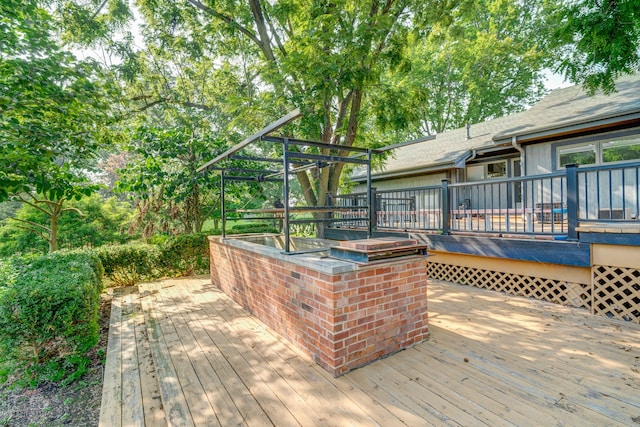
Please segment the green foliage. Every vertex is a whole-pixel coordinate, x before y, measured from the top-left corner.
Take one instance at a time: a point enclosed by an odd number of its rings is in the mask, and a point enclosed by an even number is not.
[[[161,122],[152,119],[145,123],[138,124],[126,146],[130,154],[126,166],[118,172],[120,176],[116,184],[116,189],[127,194],[137,201],[137,219],[135,224],[147,238],[158,232],[172,234],[200,232],[205,219],[218,210],[219,196],[219,177],[200,174],[196,169],[206,161],[211,152],[215,152],[221,145],[221,141],[206,130],[212,126],[209,121],[195,113],[186,115],[165,111]]]
[[[278,233],[278,230],[273,225],[265,223],[247,223],[245,224],[237,224],[232,226],[230,232],[232,234],[237,234],[260,233]]]
[[[204,274],[209,272],[209,242],[206,234],[191,234],[171,237],[161,245],[161,251],[159,261],[160,266],[170,275],[181,275]]]
[[[559,68],[571,82],[583,83],[591,93],[600,88],[606,93],[615,91],[614,79],[621,75],[637,72],[640,65],[640,11],[637,0],[604,1],[598,0],[582,0],[571,2],[568,7],[558,10],[558,24],[553,34],[559,47],[561,57]]]
[[[553,60],[552,52],[545,49],[547,9],[546,3],[525,1],[484,0],[466,4],[449,12],[447,25],[437,25],[428,33],[411,35],[402,69],[389,72],[382,79],[382,85],[373,93],[377,124],[383,129],[395,131],[406,140],[461,127],[468,123],[475,123],[520,111],[537,101],[544,93],[542,70]]]
[[[104,265],[105,277],[110,285],[117,286],[133,285],[142,281],[155,279],[168,276],[183,276],[193,274],[201,274],[209,272],[209,246],[206,234],[192,234],[167,237],[162,235],[152,239],[153,244],[133,243],[118,245],[106,245],[93,250]]]
[[[93,250],[101,261],[104,268],[105,277],[111,285],[120,286],[124,286],[133,285],[144,280],[150,280],[162,276],[162,271],[158,264],[161,252],[159,247],[154,245],[137,243],[139,244],[106,245]]]
[[[135,237],[128,234],[127,230],[132,220],[133,211],[128,203],[120,202],[114,197],[104,200],[97,193],[89,197],[84,197],[78,201],[73,201],[68,204],[73,210],[61,216],[58,222],[58,238],[59,248],[72,249],[86,247],[95,247],[110,243],[124,243]],[[18,253],[45,253],[48,249],[47,241],[32,227],[26,227],[27,224],[40,224],[46,227],[48,220],[47,215],[34,207],[25,204],[13,215],[15,220],[5,220],[5,225],[0,227],[0,256],[7,256]]]
[[[10,364],[16,366],[23,382],[34,385],[44,381],[72,381],[78,378],[86,371],[87,361],[84,355],[99,339],[98,314],[102,284],[102,268],[98,258],[86,251],[60,252],[44,256],[21,259],[13,258],[5,262],[0,271],[0,350],[0,365]]]

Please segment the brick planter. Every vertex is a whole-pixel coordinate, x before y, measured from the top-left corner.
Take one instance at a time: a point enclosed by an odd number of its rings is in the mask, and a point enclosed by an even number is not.
[[[372,265],[358,265],[348,262],[324,258],[317,255],[284,255],[280,249],[237,239],[223,239],[210,236],[211,280],[215,285],[271,328],[286,338],[312,357],[316,362],[332,374],[337,376],[420,342],[428,338],[426,257],[410,256]]]

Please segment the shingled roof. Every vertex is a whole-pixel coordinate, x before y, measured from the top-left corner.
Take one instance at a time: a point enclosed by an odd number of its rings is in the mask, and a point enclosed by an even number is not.
[[[600,124],[605,125],[631,119],[640,118],[640,75],[637,74],[620,78],[616,83],[617,92],[610,95],[598,93],[590,97],[580,85],[554,90],[531,108],[523,112],[471,125],[469,131],[471,138],[467,139],[466,127],[440,133],[433,139],[404,146],[394,150],[392,155],[386,161],[382,170],[374,172],[373,176],[378,179],[387,177],[464,167],[464,161],[473,151],[491,151],[510,144],[514,136],[520,143],[587,128]],[[361,177],[357,171],[351,179],[358,181]]]

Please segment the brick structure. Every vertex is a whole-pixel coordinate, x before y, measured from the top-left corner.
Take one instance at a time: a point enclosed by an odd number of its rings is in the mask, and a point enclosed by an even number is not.
[[[215,285],[271,328],[289,340],[312,357],[317,363],[335,376],[339,375],[427,339],[428,335],[426,258],[422,256],[410,256],[370,265],[362,265],[310,255],[284,255],[279,249],[236,239],[224,239],[210,236],[211,280]]]

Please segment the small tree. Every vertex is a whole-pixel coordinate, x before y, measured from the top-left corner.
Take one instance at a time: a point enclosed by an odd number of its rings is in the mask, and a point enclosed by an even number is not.
[[[143,234],[150,236],[159,231],[170,234],[191,233],[201,233],[203,224],[219,206],[219,179],[200,174],[196,170],[212,152],[220,151],[221,142],[204,131],[206,127],[196,119],[196,114],[181,116],[166,111],[163,123],[145,123],[138,126],[126,148],[130,152],[128,164],[118,172],[117,190],[132,195],[137,205],[137,221],[133,224],[144,230]]]
[[[50,252],[57,249],[57,222],[63,213],[74,208],[65,207],[66,202],[92,193],[97,187],[88,181],[87,173],[102,142],[99,135],[104,132],[103,125],[107,117],[108,105],[106,80],[95,62],[79,61],[71,54],[59,48],[52,34],[52,17],[33,0],[18,4],[11,0],[1,4],[3,40],[0,44],[0,141],[0,201],[13,199],[32,206],[48,216],[48,225],[24,222],[24,227],[40,234],[48,240]]]

